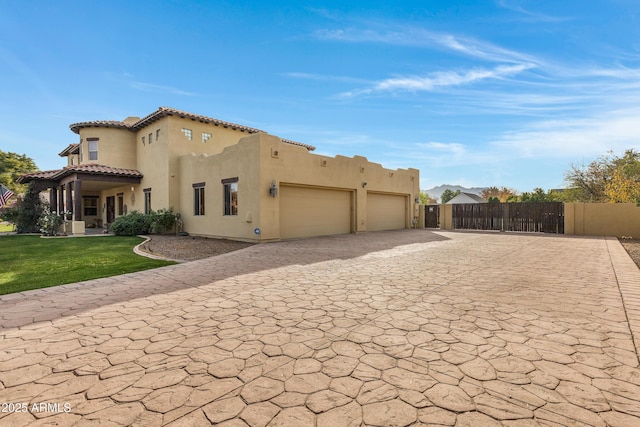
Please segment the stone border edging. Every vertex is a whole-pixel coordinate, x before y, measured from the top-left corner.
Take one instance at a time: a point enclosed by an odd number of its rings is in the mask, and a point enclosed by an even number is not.
[[[140,247],[151,240],[151,237],[144,235],[138,235],[136,236],[145,239],[145,240],[137,245],[133,248],[133,252],[138,255],[152,259],[159,260],[168,261],[172,261],[178,263],[184,263],[188,261],[169,258],[164,257],[155,255],[142,250]]]

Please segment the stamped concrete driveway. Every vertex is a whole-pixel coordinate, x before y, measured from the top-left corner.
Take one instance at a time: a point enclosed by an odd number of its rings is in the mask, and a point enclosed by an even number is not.
[[[261,426],[402,426],[406,425],[517,426],[551,425],[640,426],[640,372],[638,354],[640,339],[640,273],[616,239],[553,236],[458,233],[407,230],[300,240],[256,246],[214,258],[134,274],[0,297],[0,426],[82,425]]]

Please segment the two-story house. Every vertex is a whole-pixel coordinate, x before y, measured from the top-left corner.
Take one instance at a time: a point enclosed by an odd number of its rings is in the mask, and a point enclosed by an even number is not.
[[[419,171],[415,169],[389,170],[362,157],[325,156],[313,154],[314,147],[274,136],[257,129],[162,106],[144,118],[130,117],[122,121],[91,121],[72,124],[70,129],[79,136],[79,142],[71,144],[58,154],[66,158],[67,164],[63,169],[25,174],[18,180],[23,183],[34,182],[42,189],[49,189],[52,211],[73,211],[74,233],[82,233],[87,224],[99,226],[111,223],[118,217],[134,210],[145,212],[171,208],[182,217],[184,231],[198,235],[253,241],[266,241],[290,238],[413,227],[417,213],[416,201],[419,191]]]

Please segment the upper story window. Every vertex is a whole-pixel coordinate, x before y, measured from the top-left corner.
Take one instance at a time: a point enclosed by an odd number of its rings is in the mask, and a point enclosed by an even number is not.
[[[223,188],[223,193],[224,215],[227,216],[234,216],[238,215],[238,178],[231,178],[222,180]]]
[[[153,140],[153,133],[149,133],[148,138],[148,143],[151,144],[152,144]]]
[[[145,136],[141,136],[143,137],[141,138],[143,146],[147,145],[146,144]]]
[[[88,139],[89,151],[89,160],[92,161],[98,160],[98,139],[96,138],[94,139]]]
[[[157,129],[156,132],[156,141],[159,141],[160,135],[160,129]]]
[[[185,135],[188,139],[188,140],[192,140],[192,130],[190,129],[182,128],[181,130]]]
[[[212,134],[210,133],[203,132],[202,135],[202,143],[206,143],[212,136]]]

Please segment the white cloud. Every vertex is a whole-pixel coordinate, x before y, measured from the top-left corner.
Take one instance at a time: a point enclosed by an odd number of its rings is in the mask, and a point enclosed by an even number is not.
[[[541,158],[549,157],[578,158],[585,156],[592,158],[604,154],[610,150],[621,152],[626,149],[640,147],[640,121],[640,109],[606,112],[588,118],[544,121],[532,124],[525,128],[504,133],[501,137],[492,143],[494,149],[503,150],[518,157]]]
[[[461,73],[453,71],[431,73],[429,76],[422,77],[418,76],[398,77],[386,79],[378,82],[371,87],[347,92],[340,94],[344,97],[350,97],[378,92],[409,91],[431,91],[439,87],[456,86],[472,83],[479,80],[490,79],[497,79],[522,72],[535,66],[532,64],[519,64],[515,65],[502,65],[489,69],[484,69],[478,68],[466,71]]]
[[[538,63],[537,58],[517,52],[486,42],[467,37],[458,36],[447,33],[440,33],[413,26],[393,26],[383,25],[384,29],[359,29],[355,28],[328,30],[321,30],[314,33],[315,37],[324,40],[354,43],[373,43],[425,47],[439,47],[474,58],[496,62],[518,63],[522,62],[533,63]]]
[[[453,143],[431,142],[425,143],[417,143],[416,146],[427,150],[431,150],[439,152],[451,153],[459,156],[460,155],[465,154],[466,150],[465,145],[458,143]]]
[[[138,90],[150,92],[162,92],[171,94],[175,95],[192,96],[197,96],[197,94],[192,92],[185,91],[174,87],[143,82],[137,81],[132,81],[130,84],[131,87]]]
[[[522,1],[516,1],[498,0],[497,3],[500,7],[525,15],[525,20],[535,22],[551,22],[549,23],[561,22],[571,20],[571,18],[565,17],[552,16],[547,14],[531,11],[521,6]]]
[[[297,72],[288,72],[281,74],[284,76],[299,79],[321,81],[335,81],[340,82],[364,84],[371,83],[371,81],[364,79],[345,76],[326,75],[313,73]]]

